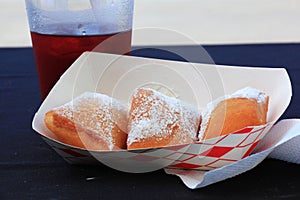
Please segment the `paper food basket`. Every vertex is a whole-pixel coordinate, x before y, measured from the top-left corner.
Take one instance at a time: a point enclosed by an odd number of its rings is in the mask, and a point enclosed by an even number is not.
[[[88,164],[100,162],[113,168],[118,169],[122,166],[121,170],[131,172],[144,172],[162,168],[179,169],[213,170],[236,162],[249,156],[288,107],[292,94],[291,83],[285,68],[270,68],[223,66],[162,60],[100,53],[84,52],[61,77],[40,107],[33,120],[33,129],[38,132],[55,151],[71,164]],[[61,143],[52,132],[48,130],[44,123],[44,117],[46,112],[67,102],[87,91],[103,93],[117,99],[128,106],[134,89],[144,86],[157,88],[176,97],[181,100],[191,104],[201,110],[210,102],[220,96],[232,93],[245,87],[253,87],[265,92],[269,97],[268,123],[262,126],[246,127],[231,134],[210,139],[192,144],[173,146],[153,149],[109,151],[89,151]]]

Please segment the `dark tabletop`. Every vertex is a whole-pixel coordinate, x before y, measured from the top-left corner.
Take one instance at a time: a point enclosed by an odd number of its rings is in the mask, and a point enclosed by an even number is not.
[[[32,118],[41,103],[32,48],[1,48],[0,53],[0,143],[0,199],[300,199],[300,166],[282,161],[270,159],[266,160],[250,171],[238,176],[209,186],[201,189],[189,190],[177,177],[165,174],[163,170],[142,174],[130,174],[113,170],[104,166],[73,166],[68,164],[49,147],[31,127]],[[281,118],[300,118],[300,78],[300,51],[300,44],[266,44],[264,45],[236,45],[204,46],[216,64],[251,66],[284,67],[288,70],[293,86],[293,97],[289,107]],[[175,60],[186,60],[196,62],[211,62],[198,55],[199,48],[194,46],[175,46],[173,47],[161,47],[160,50],[150,47],[132,51],[132,55]],[[175,52],[184,52],[184,56],[180,56]],[[86,180],[90,177],[98,177],[93,180]]]

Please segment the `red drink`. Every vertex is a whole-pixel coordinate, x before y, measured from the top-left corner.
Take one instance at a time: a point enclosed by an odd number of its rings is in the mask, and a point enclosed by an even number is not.
[[[125,32],[114,34],[108,35],[76,36],[56,35],[40,34],[35,32],[31,32],[32,41],[37,69],[42,98],[44,99],[52,88],[59,78],[64,72],[83,52],[88,51],[94,51],[108,53],[121,54],[125,54],[130,52],[131,42],[131,30]]]

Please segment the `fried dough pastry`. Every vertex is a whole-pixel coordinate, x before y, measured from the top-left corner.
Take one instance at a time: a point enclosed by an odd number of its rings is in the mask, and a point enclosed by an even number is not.
[[[162,93],[156,91],[148,88],[140,88],[135,91],[132,99],[129,117],[129,128],[127,143],[128,149],[153,148],[176,145],[192,143],[197,137],[198,128],[201,120],[201,116],[198,110],[189,105],[185,104],[179,100],[162,94]]]
[[[57,137],[63,143],[73,146],[91,150],[107,150],[126,149],[128,114],[128,109],[116,100],[103,94],[102,94],[88,92],[83,94],[62,106],[53,109],[46,113],[44,121],[46,125]]]
[[[218,99],[209,104],[207,109],[203,116],[203,121],[200,128],[199,136],[200,140],[208,139],[232,133],[248,126],[257,126],[261,125],[266,124],[267,120],[268,105],[269,101],[269,97],[264,93],[258,90],[253,88],[247,87],[236,92],[231,95],[224,96]]]

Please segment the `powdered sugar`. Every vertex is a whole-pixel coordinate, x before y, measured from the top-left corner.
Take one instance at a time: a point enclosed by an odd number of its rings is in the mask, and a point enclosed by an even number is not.
[[[76,126],[84,127],[86,129],[96,134],[96,136],[101,138],[109,144],[109,149],[112,150],[114,146],[114,143],[112,135],[112,131],[116,124],[123,130],[126,131],[127,121],[128,117],[127,115],[128,113],[127,108],[114,99],[103,94],[96,93],[86,92],[76,98],[72,101],[61,106],[53,110],[60,115],[74,122]]]
[[[201,124],[199,133],[198,138],[201,140],[206,130],[208,122],[210,118],[210,116],[213,111],[219,103],[227,99],[236,98],[243,98],[254,99],[260,104],[265,103],[267,99],[267,95],[263,92],[254,88],[248,87],[246,87],[242,89],[237,91],[230,95],[226,95],[219,98],[209,103],[206,108],[202,114],[202,122]]]
[[[248,87],[246,87],[242,89],[237,91],[231,95],[228,96],[231,98],[242,98],[255,99],[259,104],[261,103],[265,103],[267,99],[267,95],[263,92],[254,88]]]
[[[142,139],[149,138],[154,136],[158,140],[162,140],[171,134],[172,134],[174,127],[178,127],[183,133],[181,135],[182,137],[180,142],[183,143],[181,144],[190,142],[190,138],[196,139],[197,135],[197,129],[199,124],[200,118],[200,114],[197,109],[193,108],[189,105],[183,103],[178,99],[166,96],[154,90],[147,88],[141,88],[135,90],[132,103],[136,105],[132,107],[131,114],[131,120],[129,123],[129,129],[130,131],[128,135],[127,144],[129,145]]]

